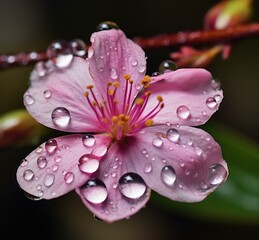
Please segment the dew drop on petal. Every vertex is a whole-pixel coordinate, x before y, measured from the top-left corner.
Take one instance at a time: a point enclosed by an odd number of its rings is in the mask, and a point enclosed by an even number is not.
[[[213,79],[211,82],[211,85],[214,90],[219,90],[221,86],[221,83],[217,80]]]
[[[128,198],[135,199],[139,198],[144,195],[145,192],[147,187],[144,181],[138,174],[134,173],[125,173],[119,180],[119,189],[122,194],[123,195]]]
[[[87,173],[94,173],[99,167],[99,160],[97,160],[97,159],[92,156],[94,155],[86,154],[82,156],[81,156],[78,163],[79,168],[82,172]]]
[[[178,142],[180,137],[180,135],[177,129],[173,128],[171,128],[167,130],[166,135],[169,140],[173,142]]]
[[[154,146],[158,148],[162,146],[163,142],[162,138],[160,137],[155,137],[154,139],[153,137],[152,143]]]
[[[96,27],[96,31],[100,31],[112,29],[119,29],[119,27],[115,22],[109,21],[106,21],[102,22]]]
[[[159,71],[161,74],[166,72],[171,71],[177,70],[177,66],[175,62],[171,60],[166,60],[162,62],[159,66]]]
[[[139,65],[138,68],[137,72],[138,71],[140,73],[144,73],[146,70],[146,66],[144,65]]]
[[[62,159],[62,157],[58,155],[54,157],[54,161],[55,163],[59,163]]]
[[[28,160],[27,159],[23,159],[20,164],[20,167],[24,167],[28,165]]]
[[[48,99],[51,97],[52,93],[50,90],[45,90],[44,93],[43,93],[45,98]]]
[[[70,42],[70,43],[72,50],[72,52],[74,55],[82,57],[86,55],[86,45],[84,41],[80,39],[75,39]]]
[[[110,72],[110,75],[111,79],[115,79],[114,80],[118,78],[117,72],[116,69],[112,68]]]
[[[182,105],[178,107],[176,111],[178,117],[182,119],[186,119],[189,118],[190,114],[190,111],[188,107],[184,105]]]
[[[207,104],[208,108],[212,109],[216,107],[217,107],[218,103],[217,102],[213,97],[209,97],[206,101],[206,106]]]
[[[91,46],[88,50],[88,58],[92,58],[92,57],[94,53],[94,50]]]
[[[95,145],[96,141],[93,135],[87,134],[83,136],[82,139],[83,145],[89,147],[93,147]]]
[[[26,192],[24,192],[24,194],[28,199],[33,201],[37,201],[42,199],[42,197],[32,195]]]
[[[211,185],[215,185],[215,186],[220,184],[226,179],[227,175],[227,170],[220,164],[214,164],[210,166],[209,170],[209,174],[208,181]]]
[[[26,106],[30,106],[30,105],[34,104],[35,100],[33,96],[29,94],[25,94],[24,97],[24,103]]]
[[[54,109],[51,115],[53,122],[56,126],[63,128],[67,127],[70,121],[71,117],[70,118],[70,113],[66,108],[62,107],[57,107],[59,108]]]
[[[50,173],[46,174],[44,178],[43,183],[46,187],[49,187],[53,185],[55,178],[54,174]]]
[[[52,139],[48,140],[45,144],[45,148],[48,154],[53,154],[57,149],[58,145],[56,140],[55,139]]]
[[[74,181],[74,177],[75,177],[73,172],[66,172],[64,176],[64,180],[66,184],[70,184]]]
[[[97,157],[101,157],[105,155],[107,151],[107,147],[106,145],[102,145],[100,146],[99,146],[93,149],[92,154],[93,155]]]
[[[152,164],[150,163],[146,163],[144,167],[144,172],[147,173],[151,173],[152,171]]]
[[[34,172],[32,170],[28,169],[29,170],[25,170],[23,174],[23,176],[24,180],[29,181],[33,180],[34,176]]]
[[[104,202],[108,195],[108,193],[105,185],[101,180],[95,179],[89,179],[85,184],[80,187],[80,191],[86,200],[92,203],[97,204]]]
[[[174,183],[176,179],[176,174],[175,169],[171,166],[167,166],[163,167],[163,168],[161,172],[161,178],[164,183],[168,186],[173,186]]]
[[[46,157],[42,156],[41,156],[37,158],[37,166],[41,169],[45,168],[47,164],[47,160]]]

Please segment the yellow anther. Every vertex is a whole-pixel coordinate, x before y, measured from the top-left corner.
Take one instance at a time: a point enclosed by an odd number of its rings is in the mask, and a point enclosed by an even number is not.
[[[125,117],[125,114],[120,114],[119,117],[122,121]]]
[[[149,75],[145,75],[144,78],[145,81],[149,83],[151,80],[151,79]]]
[[[92,104],[93,106],[97,106],[97,102],[93,101]]]
[[[149,88],[150,84],[146,83],[147,84],[143,84],[143,86],[145,89]]]
[[[124,126],[126,122],[121,120],[118,122],[118,126]]]
[[[112,86],[112,82],[107,82],[107,85],[108,87]]]
[[[95,86],[91,85],[87,85],[86,89],[87,87],[87,89],[91,89]]]
[[[133,80],[131,78],[129,81],[130,84],[133,84]]]
[[[139,98],[138,97],[135,101],[137,105],[139,105],[143,104],[144,100],[145,99]]]
[[[102,101],[105,106],[107,104],[107,100],[104,100]]]
[[[163,108],[164,107],[164,103],[161,103],[160,106],[160,108]]]
[[[153,120],[151,119],[149,119],[145,121],[145,125],[148,126],[154,125],[153,124]]]
[[[108,92],[109,95],[113,95],[114,94],[114,90],[110,89]]]
[[[145,91],[145,96],[150,96],[151,95],[151,91],[147,91],[146,93]]]
[[[124,76],[125,80],[128,80],[126,81],[130,80],[131,75],[129,74],[125,74]]]
[[[114,123],[118,121],[118,116],[113,116],[112,118],[112,122],[114,122]]]
[[[87,97],[90,95],[88,94],[90,93],[86,92],[83,94]]]
[[[160,102],[164,101],[163,100],[162,96],[158,95],[160,96],[157,96],[157,100]]]
[[[116,88],[118,88],[120,84],[118,83],[120,82],[115,81],[117,82],[113,82],[113,86]]]

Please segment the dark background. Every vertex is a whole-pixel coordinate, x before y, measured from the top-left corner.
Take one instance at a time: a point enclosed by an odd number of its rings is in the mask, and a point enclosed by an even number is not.
[[[1,239],[19,238],[34,239],[74,239],[78,240],[121,239],[127,240],[158,239],[191,239],[199,237],[205,237],[209,239],[227,238],[236,239],[242,239],[249,236],[259,236],[259,224],[250,225],[244,222],[239,224],[221,221],[212,218],[203,220],[179,211],[167,211],[161,206],[155,205],[150,202],[147,207],[128,220],[123,220],[112,224],[108,224],[96,221],[73,191],[63,197],[49,201],[29,201],[18,187],[16,180],[16,170],[20,162],[34,148],[28,147],[23,149],[9,148],[0,150],[0,182],[1,196],[0,217],[3,224],[0,225],[1,233]],[[71,40],[75,38],[80,38],[88,43],[91,34],[99,23],[108,20],[116,22],[129,38],[133,38],[138,36],[145,37],[152,36],[163,33],[169,33],[202,29],[204,15],[209,8],[219,1],[211,0],[186,1],[182,0],[117,1],[43,0],[0,0],[0,53],[8,53],[46,49],[47,45],[55,39],[62,39]],[[255,141],[259,143],[259,113],[258,108],[259,72],[259,38],[249,38],[236,43],[230,58],[224,61],[219,56],[207,67],[215,77],[220,80],[225,96],[219,111],[214,114],[213,119],[225,124],[238,131]],[[33,66],[28,66],[4,70],[0,70],[0,114],[19,108],[23,108],[22,96],[28,86],[29,76]],[[155,72],[162,61],[169,58],[169,53],[179,48],[165,48],[145,51],[148,57],[148,74]],[[259,16],[259,2],[255,0],[253,20],[258,22]]]

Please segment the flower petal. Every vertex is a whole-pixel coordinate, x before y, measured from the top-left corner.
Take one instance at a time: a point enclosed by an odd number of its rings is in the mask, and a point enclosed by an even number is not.
[[[91,179],[79,188],[75,189],[84,203],[98,218],[107,222],[113,222],[118,220],[127,218],[134,214],[144,207],[150,196],[150,190],[146,185],[141,177],[136,174],[136,169],[131,158],[130,159],[128,154],[132,146],[123,146],[118,143],[114,143],[106,155],[102,160],[100,167],[96,173],[92,175]]]
[[[168,123],[192,126],[197,126],[206,122],[211,116],[218,109],[223,97],[223,91],[219,89],[218,83],[214,80],[212,78],[211,74],[207,70],[199,68],[188,68],[184,69],[181,69],[174,71],[152,78],[152,83],[149,89],[152,93],[145,112],[148,113],[157,103],[156,96],[161,95],[164,101],[164,107],[154,119],[154,123]]]
[[[138,174],[142,176],[147,185],[153,190],[162,195],[176,201],[191,202],[197,202],[203,200],[207,195],[215,190],[219,185],[225,181],[228,175],[228,167],[222,156],[221,148],[209,134],[202,130],[197,128],[184,126],[178,128],[164,126],[154,126],[145,128],[129,141],[126,146],[130,146],[130,150],[124,160],[131,159],[135,167]]]
[[[37,198],[49,199],[58,197],[70,191],[83,184],[92,175],[88,170],[88,172],[80,170],[79,159],[86,154],[92,154],[98,150],[95,149],[102,149],[102,153],[109,146],[110,138],[105,135],[88,135],[77,134],[64,136],[51,139],[45,143],[42,144],[25,158],[20,165],[17,171],[17,180],[21,188],[29,194]],[[94,158],[99,161],[101,157],[101,153],[99,156]],[[97,162],[97,167],[99,166]]]
[[[143,50],[136,44],[131,40],[126,37],[124,33],[120,30],[113,30],[103,31],[97,32],[92,34],[91,39],[92,45],[88,51],[88,55],[90,67],[90,72],[94,79],[97,87],[102,93],[106,97],[107,83],[117,81],[120,83],[120,87],[117,91],[116,98],[122,100],[125,93],[125,84],[126,82],[124,78],[124,74],[130,74],[131,78],[134,82],[134,86],[132,90],[132,94],[131,101],[139,90],[140,82],[144,76],[146,71],[146,63],[145,54]],[[121,104],[121,101],[118,102]]]
[[[71,64],[68,68],[61,70],[56,69],[42,77],[38,76],[37,68],[32,72],[31,79],[31,85],[24,95],[24,104],[31,115],[39,122],[46,126],[51,128],[69,132],[97,132],[101,129],[95,116],[93,111],[90,107],[84,94],[86,90],[86,86],[94,83],[89,73],[89,67],[87,61],[75,56]]]

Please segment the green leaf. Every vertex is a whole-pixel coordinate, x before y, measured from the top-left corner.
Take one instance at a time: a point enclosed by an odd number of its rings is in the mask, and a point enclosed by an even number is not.
[[[152,198],[153,204],[158,204],[169,210],[190,216],[198,218],[218,220],[222,222],[242,222],[259,223],[259,147],[255,142],[224,125],[211,121],[202,128],[211,134],[217,142],[221,145],[224,158],[228,164],[229,170],[229,176],[225,183],[220,186],[203,201],[198,203],[183,203],[175,202],[160,196],[157,194],[153,194]]]

